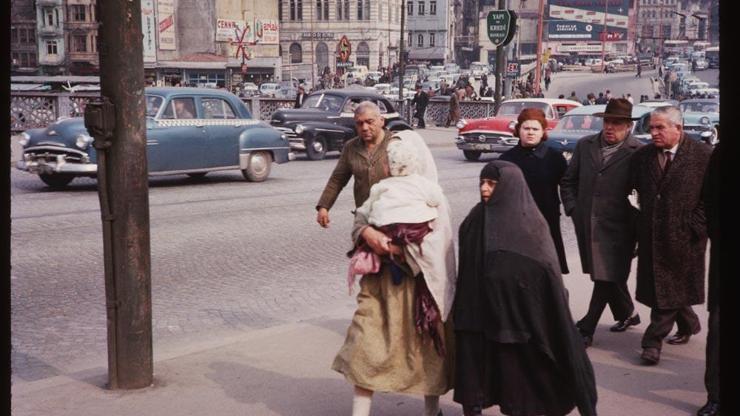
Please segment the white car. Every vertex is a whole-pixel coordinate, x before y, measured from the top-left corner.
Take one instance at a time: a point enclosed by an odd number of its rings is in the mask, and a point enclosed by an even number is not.
[[[279,85],[276,83],[262,83],[259,88],[259,92],[261,96],[275,97],[278,93],[280,89]]]
[[[254,83],[250,82],[246,82],[242,84],[241,93],[242,91],[245,96],[251,96],[258,95],[259,93],[259,87]]]
[[[382,77],[382,73],[378,71],[369,71],[366,76],[366,79],[370,79],[374,82],[376,83],[379,82],[380,78]]]
[[[700,88],[695,91],[696,96],[697,95],[703,95],[709,97],[719,97],[720,92],[718,88]]]
[[[385,83],[376,83],[373,87],[369,87],[375,90],[378,94],[385,95],[386,95],[390,94],[391,88],[391,84]]]

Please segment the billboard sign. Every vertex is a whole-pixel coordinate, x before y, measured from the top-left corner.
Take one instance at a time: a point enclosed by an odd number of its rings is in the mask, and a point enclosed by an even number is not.
[[[141,0],[142,29],[143,37],[143,63],[156,63],[156,22],[154,8],[154,0]]]
[[[216,41],[229,42],[234,42],[240,40],[246,27],[247,32],[244,36],[243,41],[251,44],[254,40],[253,32],[249,27],[245,25],[245,21],[241,20],[217,19],[216,26]]]
[[[548,39],[554,41],[601,41],[604,36],[601,32],[605,32],[606,41],[626,41],[629,24],[629,10],[630,0],[549,0],[548,5]],[[606,18],[606,30],[604,30],[605,16]]]
[[[158,0],[157,5],[159,44],[159,49],[164,50],[176,50],[176,35],[175,12],[175,0]]]
[[[257,44],[279,44],[279,30],[278,21],[274,19],[255,19],[254,29],[255,28],[254,42]]]

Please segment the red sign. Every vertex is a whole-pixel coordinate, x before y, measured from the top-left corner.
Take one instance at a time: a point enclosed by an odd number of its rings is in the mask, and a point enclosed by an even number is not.
[[[351,44],[345,34],[340,40],[337,46],[337,55],[341,62],[346,62],[349,60],[351,53]]]
[[[619,41],[624,40],[624,38],[626,34],[623,32],[601,32],[599,35],[599,40],[602,41]]]
[[[171,15],[159,23],[159,28],[160,32],[163,32],[173,25],[174,21],[174,17],[175,16]]]

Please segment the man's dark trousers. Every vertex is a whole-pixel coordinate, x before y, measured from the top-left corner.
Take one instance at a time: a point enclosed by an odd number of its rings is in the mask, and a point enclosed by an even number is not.
[[[576,324],[582,334],[592,336],[603,312],[608,303],[615,321],[622,321],[630,317],[634,311],[634,306],[628,290],[626,282],[620,282],[594,281],[594,286],[587,314]]]
[[[416,117],[418,117],[418,123],[417,127],[420,128],[425,128],[425,124],[424,117],[426,109],[426,107],[418,107],[416,111]]]
[[[660,350],[662,347],[662,340],[669,334],[675,322],[677,324],[679,333],[692,335],[698,333],[701,329],[699,318],[690,306],[686,306],[678,309],[665,309],[651,308],[651,322],[646,330],[642,339],[642,348],[656,348]]]
[[[706,361],[705,384],[708,394],[708,399],[716,402],[720,402],[720,377],[719,373],[720,363],[720,306],[718,305],[709,311],[708,334],[706,348]]]

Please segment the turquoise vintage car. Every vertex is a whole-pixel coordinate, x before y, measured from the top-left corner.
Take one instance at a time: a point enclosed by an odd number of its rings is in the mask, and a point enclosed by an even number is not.
[[[679,106],[683,114],[685,133],[696,140],[703,141],[714,146],[719,141],[717,129],[720,123],[719,107],[720,108],[719,98],[708,98],[706,99],[689,99],[681,101]]]
[[[239,169],[248,181],[258,182],[263,181],[269,176],[272,162],[283,163],[293,159],[288,140],[281,132],[264,122],[254,119],[242,101],[231,93],[215,89],[170,87],[166,88],[146,88],[147,146],[148,171],[150,176],[183,174],[193,177],[201,177],[212,171]],[[95,177],[97,173],[97,162],[96,151],[92,144],[93,139],[86,130],[83,118],[68,118],[59,120],[46,128],[28,130],[22,134],[23,158],[17,164],[17,168],[37,175],[50,187],[63,187],[79,176]]]

